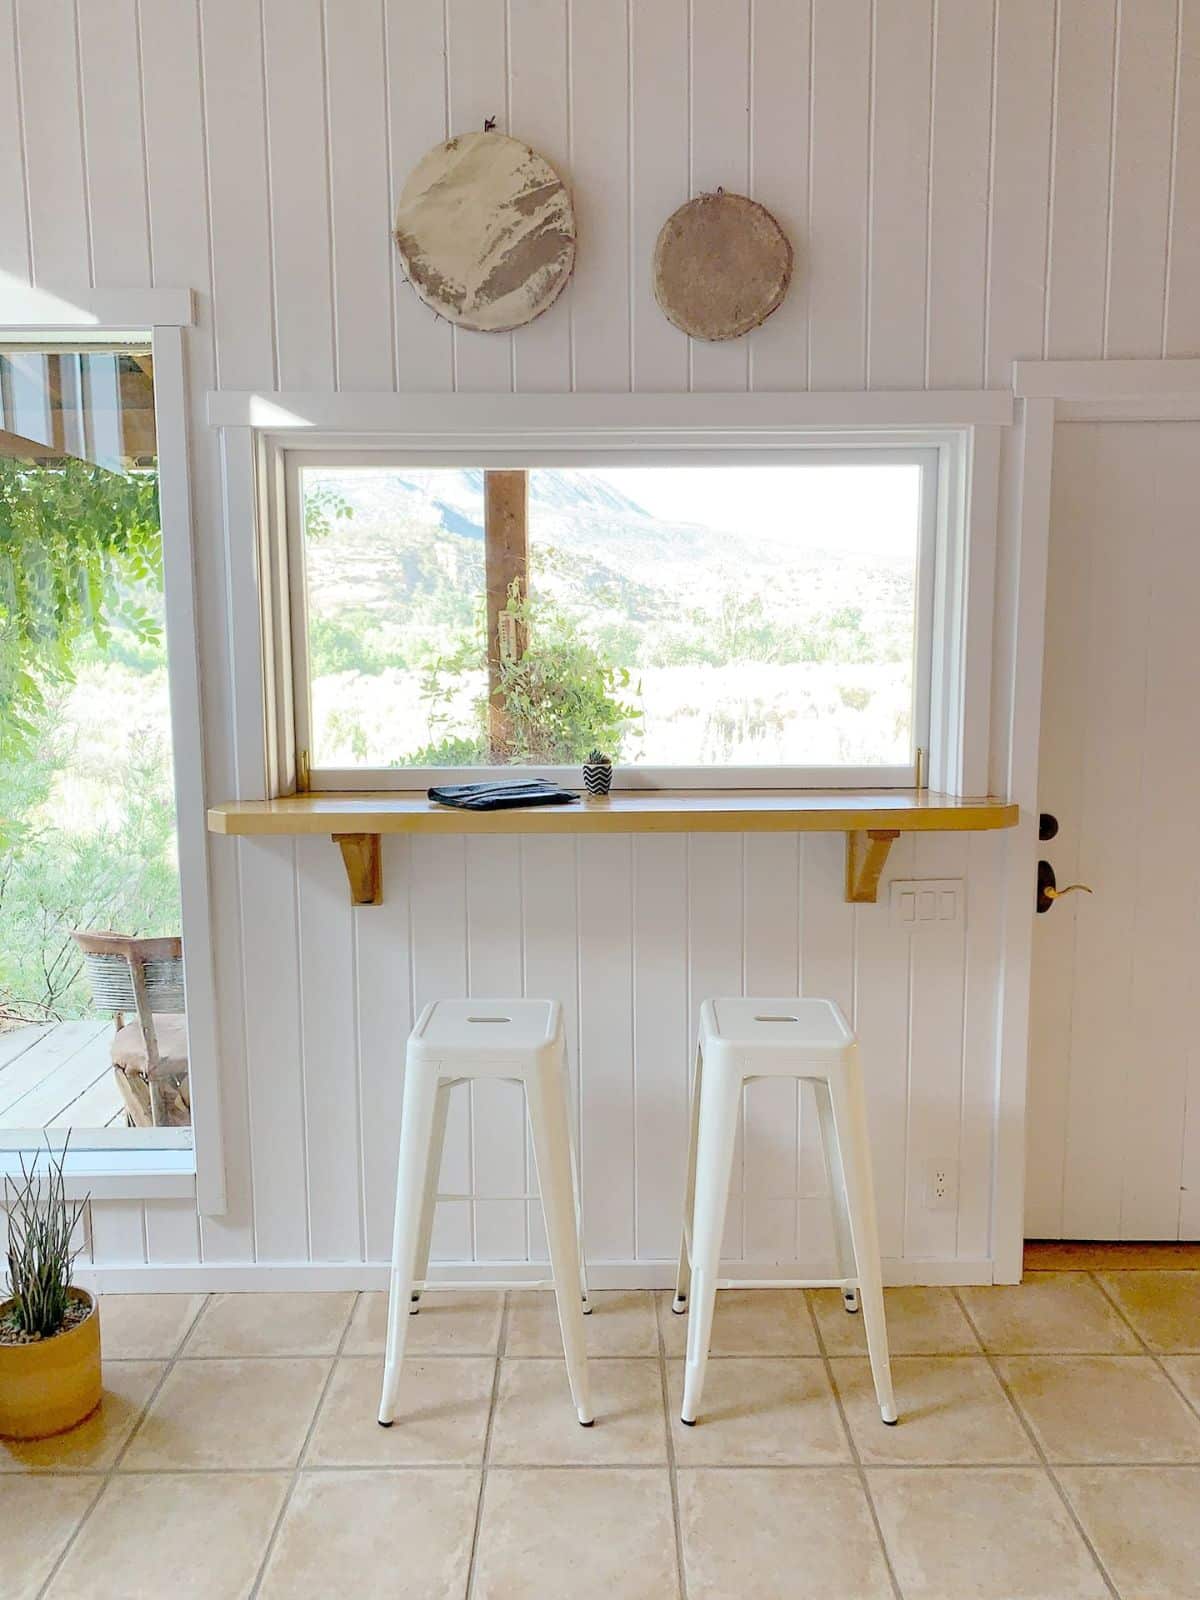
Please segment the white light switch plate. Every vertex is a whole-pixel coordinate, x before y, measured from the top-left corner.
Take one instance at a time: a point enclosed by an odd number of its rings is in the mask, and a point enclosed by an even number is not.
[[[893,880],[890,885],[890,924],[918,932],[922,926],[937,925],[943,927],[963,922],[965,918],[965,883],[963,879],[929,880]]]

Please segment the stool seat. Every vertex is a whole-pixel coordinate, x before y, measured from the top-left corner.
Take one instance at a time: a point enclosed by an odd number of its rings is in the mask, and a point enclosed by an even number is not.
[[[794,1076],[811,1055],[817,1066],[826,1065],[831,1054],[837,1058],[854,1046],[855,1037],[838,1006],[827,998],[727,998],[706,1000],[701,1007],[700,1034],[707,1059],[725,1052],[753,1052],[756,1073],[765,1075],[769,1061],[778,1061],[778,1070]]]
[[[690,1425],[696,1422],[706,1374],[728,1196],[744,1083],[756,1078],[786,1076],[813,1082],[831,1196],[840,1276],[835,1280],[849,1312],[863,1311],[871,1369],[882,1419],[891,1425],[897,1417],[890,1371],[864,1093],[855,1035],[837,1005],[827,998],[709,998],[702,1003],[691,1099],[691,1128],[684,1223],[673,1309],[689,1318],[681,1420]]]
[[[451,1088],[466,1079],[489,1077],[519,1080],[524,1090],[572,1400],[581,1425],[592,1426],[583,1321],[588,1297],[583,1269],[577,1164],[570,1132],[566,1054],[561,1005],[551,1000],[454,998],[426,1005],[410,1034],[406,1053],[384,1367],[378,1422],[388,1428],[394,1423],[409,1316],[417,1313],[426,1276]]]
[[[425,1008],[414,1027],[408,1041],[408,1061],[434,1062],[449,1069],[459,1062],[473,1070],[486,1068],[489,1064],[518,1062],[532,1058],[555,1060],[562,1049],[562,1008],[557,1001],[530,999],[454,999],[439,1001]]]

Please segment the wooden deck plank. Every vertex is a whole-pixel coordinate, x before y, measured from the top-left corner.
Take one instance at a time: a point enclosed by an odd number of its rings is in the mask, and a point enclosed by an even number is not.
[[[35,1048],[25,1051],[0,1077],[0,1125],[8,1127],[40,1127],[94,1081],[109,1062],[107,1041],[112,1025],[102,1019],[60,1023]]]
[[[0,1033],[0,1071],[2,1071],[26,1051],[35,1045],[58,1025],[53,1023],[33,1023]]]

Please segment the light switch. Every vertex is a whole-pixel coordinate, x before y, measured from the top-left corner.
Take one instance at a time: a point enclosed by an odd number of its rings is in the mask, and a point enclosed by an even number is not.
[[[890,924],[918,934],[923,927],[943,927],[965,922],[965,882],[961,879],[951,880],[892,880],[890,887]]]

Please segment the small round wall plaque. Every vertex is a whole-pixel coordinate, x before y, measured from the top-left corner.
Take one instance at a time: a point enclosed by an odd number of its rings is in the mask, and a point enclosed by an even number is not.
[[[521,142],[494,132],[465,134],[433,148],[410,174],[399,201],[395,236],[404,270],[418,297],[446,320],[475,331],[505,331],[527,324],[549,307],[565,286],[575,261],[575,221],[570,197],[561,179],[545,159]]]
[[[761,324],[782,302],[791,279],[793,250],[775,218],[761,205],[743,196],[720,192],[702,195],[684,204],[667,219],[658,236],[654,256],[654,289],[659,305],[670,321],[693,338],[715,341],[737,338]]]

